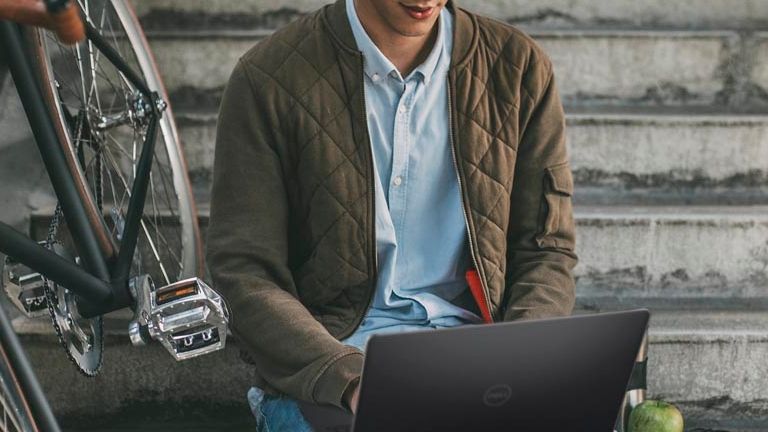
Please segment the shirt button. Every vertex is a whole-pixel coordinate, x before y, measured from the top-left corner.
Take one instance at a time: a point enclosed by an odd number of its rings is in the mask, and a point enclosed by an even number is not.
[[[374,73],[371,78],[374,82],[378,82],[376,81],[380,80],[380,75],[378,73]]]
[[[407,109],[405,105],[401,105],[399,108],[399,112],[404,114],[405,112],[406,114]]]
[[[401,185],[402,181],[402,177],[400,176],[396,176],[398,177],[395,177],[393,182],[395,186],[397,186]]]

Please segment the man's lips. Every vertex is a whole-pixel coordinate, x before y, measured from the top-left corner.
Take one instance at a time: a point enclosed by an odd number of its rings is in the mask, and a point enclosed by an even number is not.
[[[401,5],[412,18],[419,20],[423,20],[429,18],[433,13],[435,9],[434,7],[428,7],[410,6],[400,3]]]

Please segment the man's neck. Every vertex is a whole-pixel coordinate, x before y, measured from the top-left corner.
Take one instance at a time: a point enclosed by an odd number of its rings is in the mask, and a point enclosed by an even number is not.
[[[366,32],[385,57],[389,59],[404,78],[419,65],[425,61],[432,49],[437,38],[439,19],[428,34],[421,36],[405,36],[391,30],[378,18],[371,15],[377,13],[370,8],[359,7],[360,0],[354,0],[356,12],[361,23]]]

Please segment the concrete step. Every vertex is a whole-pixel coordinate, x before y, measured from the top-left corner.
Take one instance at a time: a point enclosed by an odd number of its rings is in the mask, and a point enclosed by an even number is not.
[[[534,2],[525,0],[461,0],[460,6],[476,12],[508,22],[550,26],[594,25],[704,27],[748,28],[765,28],[768,15],[768,4],[761,0],[679,0],[672,3],[661,0],[647,0],[640,4],[631,0],[539,0]],[[169,18],[177,20],[181,17],[210,25],[230,25],[240,23],[286,20],[320,7],[330,1],[324,0],[296,0],[289,3],[278,0],[261,0],[257,2],[234,0],[135,0],[134,3],[146,26],[163,26]]]
[[[649,369],[648,384],[650,398],[670,401],[678,405],[685,415],[687,427],[749,428],[768,431],[768,377],[764,372],[764,359],[768,351],[768,316],[763,312],[732,312],[657,312],[652,315],[650,327]]]
[[[756,45],[754,49],[755,56],[753,60],[753,64],[752,79],[757,86],[765,92],[768,87],[768,32],[762,32],[757,34]]]
[[[601,309],[635,305],[647,305],[658,309],[709,308],[758,308],[768,300],[768,207],[762,206],[680,207],[586,206],[576,208],[577,230],[577,250],[581,261],[575,272],[577,279],[577,295],[582,306]]]
[[[106,344],[104,369],[96,379],[86,379],[76,372],[59,347],[47,322],[16,319],[14,323],[56,414],[65,417],[93,418],[92,406],[100,406],[98,416],[128,411],[137,406],[150,410],[171,405],[182,419],[202,406],[219,407],[232,415],[249,416],[245,403],[245,390],[254,382],[253,369],[239,359],[235,341],[230,341],[225,351],[176,364],[157,343],[141,348],[131,347],[125,332],[113,326]],[[768,318],[764,313],[733,312],[657,312],[652,315],[650,328],[649,369],[649,397],[667,400],[681,406],[689,427],[723,427],[754,428],[768,425],[768,379],[763,372],[764,359],[768,354]],[[230,417],[228,421],[239,423],[238,419]]]
[[[768,116],[751,114],[727,114],[689,108],[662,110],[656,109],[622,110],[568,110],[567,141],[576,184],[576,202],[580,204],[722,204],[739,205],[768,203],[768,167],[764,163],[768,158]]]
[[[581,260],[575,270],[578,306],[585,309],[606,310],[627,307],[647,306],[657,310],[682,309],[759,309],[768,306],[768,206],[675,207],[595,206],[577,206],[575,213],[577,228],[577,252]],[[46,232],[51,212],[39,212],[32,215],[32,237],[37,238]],[[201,228],[204,240],[207,232],[209,209],[203,202],[198,208]]]
[[[530,29],[531,33],[553,60],[562,98],[568,104],[687,105],[721,106],[735,109],[745,107],[764,107],[768,105],[768,67],[758,66],[754,59],[768,58],[768,33],[740,33],[733,31],[623,30],[568,29],[562,30]],[[269,28],[243,30],[198,28],[182,30],[172,29],[149,31],[150,43],[176,108],[216,107],[221,93],[237,58],[270,32]]]
[[[106,321],[105,355],[103,369],[97,377],[89,379],[80,374],[66,356],[58,341],[47,317],[32,320],[19,316],[13,323],[55,414],[64,417],[88,417],[101,416],[135,406],[151,406],[155,404],[173,405],[181,409],[186,405],[189,411],[197,405],[203,404],[207,410],[240,408],[243,416],[249,415],[245,396],[248,389],[255,381],[253,367],[240,360],[236,342],[230,339],[225,350],[177,363],[158,342],[144,347],[133,347],[127,336],[127,321],[123,316]],[[97,413],[92,410],[99,406]]]
[[[768,204],[768,167],[764,164],[768,157],[768,116],[749,114],[728,114],[707,112],[693,107],[663,111],[657,110],[567,109],[567,140],[576,184],[575,201],[580,205],[603,204],[696,204],[700,205],[727,204],[733,205]],[[207,202],[213,164],[217,117],[215,113],[177,112],[177,118],[190,172],[200,200]]]
[[[577,226],[577,252],[581,260],[575,271],[577,282],[577,302],[580,308],[594,310],[609,310],[627,307],[649,307],[655,310],[684,309],[757,309],[768,307],[768,206],[677,207],[577,206],[575,215]],[[45,233],[51,213],[42,211],[32,215],[32,236],[37,238]],[[204,203],[198,207],[200,224],[204,239],[207,232],[209,210]]]

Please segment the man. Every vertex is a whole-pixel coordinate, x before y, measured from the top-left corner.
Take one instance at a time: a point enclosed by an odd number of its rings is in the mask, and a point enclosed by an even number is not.
[[[447,0],[340,0],[281,29],[240,57],[223,96],[218,127],[207,257],[215,286],[225,297],[232,311],[231,327],[261,379],[248,395],[261,430],[310,430],[296,407],[295,399],[342,407],[355,412],[365,341],[372,334],[564,315],[571,313],[574,301],[574,227],[571,203],[573,184],[564,141],[564,116],[549,59],[529,37],[511,26],[469,13]]]

